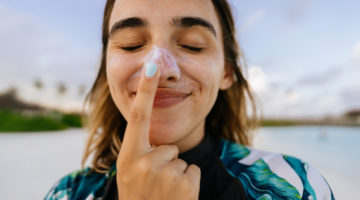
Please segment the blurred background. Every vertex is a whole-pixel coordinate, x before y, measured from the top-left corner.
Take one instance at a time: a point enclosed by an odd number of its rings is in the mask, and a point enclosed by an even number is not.
[[[335,1],[317,0],[257,0],[253,1],[231,0],[240,45],[244,52],[248,66],[246,73],[252,87],[255,91],[264,120],[255,137],[254,143],[255,147],[296,156],[308,162],[320,170],[330,184],[337,199],[354,199],[357,190],[360,186],[360,176],[357,172],[360,168],[360,65],[360,1],[354,0]],[[95,78],[100,60],[102,14],[105,1],[93,0],[61,1],[30,0],[26,1],[0,0],[0,182],[0,199],[41,199],[55,182],[64,175],[80,167],[80,161],[86,135],[81,126],[80,113],[83,101]]]

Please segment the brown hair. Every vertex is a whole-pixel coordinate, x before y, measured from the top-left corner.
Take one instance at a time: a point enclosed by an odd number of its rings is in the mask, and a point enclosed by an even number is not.
[[[224,91],[220,90],[216,101],[212,109],[206,119],[205,132],[208,134],[219,136],[228,140],[242,144],[247,145],[251,144],[250,130],[256,127],[256,110],[254,100],[248,84],[241,71],[241,67],[245,67],[244,57],[237,44],[235,36],[235,27],[233,18],[230,7],[226,0],[212,0],[222,27],[225,61],[234,78],[234,82],[230,88]],[[96,80],[86,98],[84,105],[88,105],[88,110],[87,115],[84,115],[84,121],[89,132],[89,137],[85,149],[82,161],[83,167],[87,159],[92,155],[92,166],[94,170],[101,173],[106,171],[116,160],[121,146],[121,142],[127,123],[122,115],[117,108],[111,96],[106,75],[106,54],[109,36],[109,21],[115,0],[107,0],[104,12],[102,31],[102,54],[100,68]],[[247,99],[250,100],[253,116],[251,121],[247,114]]]

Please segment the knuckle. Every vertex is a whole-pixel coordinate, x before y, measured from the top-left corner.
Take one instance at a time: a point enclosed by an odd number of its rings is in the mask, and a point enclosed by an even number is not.
[[[128,173],[122,173],[116,176],[120,177],[116,180],[120,181],[119,184],[122,185],[128,185],[133,181],[133,177],[129,175],[131,174]]]
[[[118,160],[117,163],[116,167],[119,171],[120,170],[126,169],[126,164],[127,166],[126,162],[122,161],[123,160]]]
[[[116,176],[119,178],[116,180],[120,181],[119,184],[124,185],[128,185],[132,182],[133,178],[134,178],[125,165],[127,164],[123,163],[119,165],[118,164],[117,170],[118,168],[118,172]],[[123,171],[129,171],[126,173],[120,173]]]
[[[179,154],[179,148],[175,145],[163,145],[163,148],[167,149],[167,150],[172,152],[177,155]]]
[[[138,89],[138,92],[140,92],[144,94],[151,94],[152,90],[152,88],[148,86],[142,86],[144,85],[140,86]]]
[[[161,145],[155,148],[157,149],[155,150],[162,151],[172,154],[171,155],[178,157],[176,156],[179,154],[179,150],[177,146],[176,145],[172,145],[166,144],[165,145]]]
[[[149,170],[151,162],[150,159],[147,158],[147,157],[144,157],[140,158],[137,162],[137,166],[138,170],[144,171]]]
[[[176,159],[175,161],[176,165],[180,166],[184,169],[186,169],[187,165],[188,166],[187,162],[181,159]]]
[[[136,107],[134,107],[131,109],[130,116],[130,121],[133,123],[140,123],[146,120],[147,118],[147,114],[140,109]]]
[[[201,175],[201,171],[199,167],[193,164],[189,166],[186,172],[187,176],[187,181],[191,182],[193,184],[199,182]]]
[[[158,170],[154,167],[153,162],[150,157],[141,157],[136,163],[136,169],[135,171],[139,174],[144,177],[150,177],[155,175],[158,174]]]
[[[192,164],[188,166],[187,173],[191,174],[192,175],[196,175],[201,173],[201,169],[196,165],[194,164]]]
[[[187,192],[191,191],[193,187],[191,183],[191,182],[186,179],[181,179],[183,180],[178,183],[178,188],[183,191],[187,191]]]
[[[201,170],[200,167],[196,166],[198,165],[192,164],[188,167],[192,167],[191,168],[195,174],[201,174]]]
[[[174,145],[170,145],[170,149],[171,147],[172,149],[175,153],[176,154],[178,155],[179,154],[179,150],[178,146]]]
[[[168,167],[163,168],[161,175],[162,175],[164,179],[168,179],[173,180],[177,178],[175,177],[179,177],[178,176],[176,172],[173,168],[168,166]]]

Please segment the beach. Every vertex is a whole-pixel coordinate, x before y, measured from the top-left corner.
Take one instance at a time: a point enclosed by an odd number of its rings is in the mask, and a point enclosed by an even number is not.
[[[81,168],[81,159],[86,135],[83,129],[71,129],[63,131],[28,133],[0,133],[0,199],[24,200],[43,199],[47,192],[55,182],[65,175],[73,171]],[[279,152],[301,158],[316,168],[320,170],[330,185],[335,195],[335,199],[353,199],[357,194],[357,189],[360,188],[360,176],[357,172],[360,167],[360,147],[356,144],[360,144],[360,128],[344,127],[330,127],[301,126],[297,127],[286,127],[264,128],[259,129],[254,140],[254,147],[274,152]]]

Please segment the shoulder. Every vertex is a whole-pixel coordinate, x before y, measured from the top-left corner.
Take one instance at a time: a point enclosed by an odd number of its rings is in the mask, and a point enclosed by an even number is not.
[[[114,169],[110,169],[107,173],[98,173],[91,169],[92,168],[87,167],[87,168],[75,171],[71,173],[66,175],[56,182],[47,194],[45,200],[78,199],[96,199],[103,196],[106,184],[110,177],[115,175]]]
[[[242,184],[249,199],[306,199],[329,200],[334,199],[331,189],[323,177],[320,172],[304,161],[300,159],[290,156],[277,153],[269,152],[256,149],[246,146],[238,144],[222,139],[220,147],[221,151],[220,158],[228,172],[234,177],[238,178]]]

